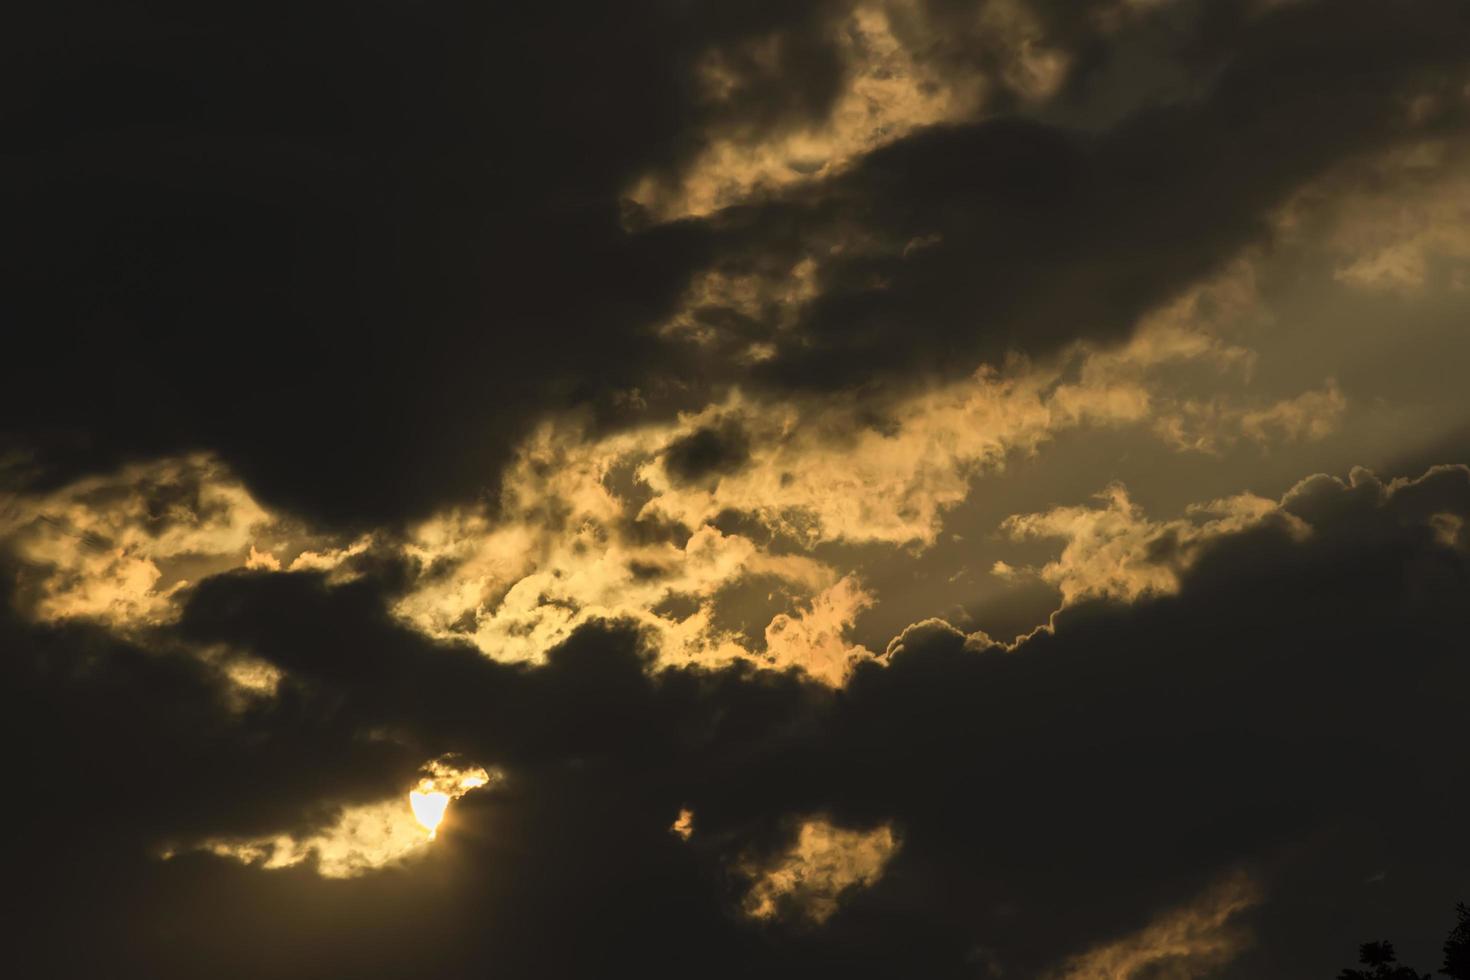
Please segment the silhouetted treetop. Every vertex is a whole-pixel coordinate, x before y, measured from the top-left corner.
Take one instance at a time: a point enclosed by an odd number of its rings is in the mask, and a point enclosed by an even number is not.
[[[1364,943],[1360,946],[1359,963],[1372,969],[1368,970],[1344,969],[1339,975],[1338,980],[1431,980],[1429,975],[1420,975],[1411,968],[1397,963],[1396,956],[1392,943],[1385,941]]]
[[[1470,980],[1470,906],[1463,902],[1457,904],[1457,924],[1447,937],[1443,947],[1444,959],[1440,972],[1454,980]]]

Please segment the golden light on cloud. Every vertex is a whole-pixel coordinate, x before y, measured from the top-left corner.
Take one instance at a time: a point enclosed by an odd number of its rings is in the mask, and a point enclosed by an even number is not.
[[[24,566],[28,612],[39,621],[86,619],[122,628],[168,621],[175,613],[174,597],[188,582],[179,569],[187,567],[192,577],[240,566],[251,543],[270,531],[275,520],[220,461],[204,453],[128,465],[111,473],[86,477],[44,494],[12,497],[0,518],[0,528]]]
[[[745,128],[707,133],[707,148],[689,171],[671,183],[652,176],[643,178],[628,195],[660,220],[706,215],[759,193],[836,174],[864,153],[894,141],[920,127],[968,118],[979,110],[987,90],[987,79],[977,72],[946,69],[926,56],[928,38],[907,37],[922,19],[922,7],[911,0],[853,3],[832,38],[845,67],[844,84],[824,118],[806,124],[784,127],[754,139]],[[698,81],[711,103],[736,104],[760,79],[781,69],[782,37],[770,36],[750,41],[739,51],[712,50],[697,68]]]
[[[416,527],[405,553],[422,568],[441,571],[423,576],[396,606],[395,613],[418,629],[445,639],[468,639],[495,659],[536,663],[583,624],[598,619],[631,619],[659,637],[659,649],[668,662],[713,664],[752,658],[777,667],[802,666],[825,678],[842,675],[850,645],[840,645],[837,636],[866,601],[866,593],[822,561],[800,554],[773,554],[752,537],[721,531],[704,519],[690,520],[687,539],[640,540],[623,529],[640,515],[632,498],[616,491],[608,474],[657,458],[663,446],[694,422],[682,419],[677,427],[655,427],[597,442],[584,441],[579,431],[546,426],[526,443],[508,473],[497,520],[484,513],[448,512]],[[812,603],[811,611],[782,618],[783,642],[768,650],[753,649],[715,623],[711,610],[721,591],[751,575],[771,577]],[[807,634],[827,641],[826,657],[811,657],[796,641]],[[665,604],[675,597],[694,606],[680,615],[665,612]]]
[[[1261,890],[1249,876],[1239,872],[1225,878],[1186,906],[1165,912],[1140,930],[1069,959],[1064,968],[1049,975],[1045,980],[1129,980],[1143,976],[1196,977],[1212,974],[1251,945],[1251,933],[1237,925],[1238,916],[1261,902]]]
[[[537,663],[581,626],[596,619],[627,619],[647,628],[662,663],[715,665],[743,659],[776,669],[799,668],[821,682],[841,687],[855,664],[873,655],[852,636],[858,617],[877,600],[855,571],[814,550],[823,543],[878,544],[921,550],[937,543],[947,514],[971,498],[976,476],[1004,471],[1011,459],[1034,454],[1063,432],[1100,428],[1138,431],[1180,452],[1215,453],[1239,443],[1318,439],[1337,425],[1347,403],[1334,384],[1273,401],[1244,390],[1257,356],[1236,336],[1260,314],[1254,266],[1244,259],[1145,317],[1131,340],[1114,346],[1080,344],[1043,363],[1019,358],[887,404],[884,426],[870,425],[854,403],[775,402],[738,391],[675,420],[593,437],[573,419],[549,419],[525,440],[505,474],[498,508],[444,510],[413,529],[403,552],[422,571],[393,609],[402,620],[437,639],[470,641],[496,660]],[[669,448],[701,433],[738,432],[744,456],[739,464],[694,481],[668,468]],[[773,580],[796,600],[789,608],[764,610],[748,632],[727,629],[729,595],[758,577]],[[711,299],[749,312],[799,305],[804,294],[771,292],[753,280],[719,284]],[[1174,571],[1136,562],[1121,590],[1128,594],[1172,588]],[[1137,518],[1118,500],[1092,536],[1122,549]],[[1014,536],[1068,538],[1059,515],[1020,515],[1006,529]],[[1181,393],[1168,380],[1177,372],[1211,379],[1205,395]],[[762,530],[800,546],[777,549],[762,541]],[[687,528],[687,535],[660,535],[658,528]],[[732,513],[745,518],[743,527],[722,523]]]
[[[1032,572],[1058,589],[1065,607],[1095,597],[1132,601],[1149,596],[1177,593],[1181,576],[1214,541],[1276,519],[1303,536],[1308,528],[1281,508],[1276,501],[1246,493],[1190,506],[1183,517],[1158,522],[1147,517],[1122,484],[1114,483],[1095,496],[1101,505],[1057,507],[1042,513],[1011,515],[1002,525],[1002,531],[1014,539],[1053,538],[1067,542],[1058,556]],[[992,573],[1011,579],[1021,572],[1000,561]]]
[[[370,547],[371,534],[349,542],[316,532],[263,506],[224,461],[205,452],[128,464],[110,472],[87,476],[43,493],[8,495],[0,508],[0,533],[22,565],[20,599],[27,616],[40,622],[92,621],[123,632],[173,622],[190,585],[206,577],[241,568],[259,571],[332,571]]]
[[[946,514],[969,498],[977,474],[1002,471],[1012,456],[1030,454],[1063,431],[1094,427],[1146,429],[1179,451],[1212,452],[1240,441],[1316,439],[1335,428],[1347,403],[1334,384],[1278,401],[1233,398],[1225,391],[1182,398],[1159,379],[1173,369],[1204,369],[1232,386],[1248,379],[1255,354],[1232,339],[1238,322],[1252,319],[1258,304],[1251,263],[1244,261],[1144,318],[1132,340],[1114,347],[1077,346],[1052,363],[1017,360],[891,403],[884,428],[864,423],[858,406],[772,402],[739,392],[673,420],[592,438],[575,419],[550,419],[524,441],[505,477],[499,507],[444,510],[413,530],[403,552],[424,572],[394,605],[397,616],[436,639],[469,640],[495,659],[533,663],[593,619],[629,619],[648,629],[663,663],[716,665],[743,659],[776,669],[797,668],[833,687],[843,685],[855,664],[873,655],[851,636],[857,619],[877,598],[851,569],[800,548],[780,550],[762,542],[761,529],[811,548],[826,542],[873,543],[921,549],[936,543]],[[263,510],[220,461],[200,456],[158,461],[16,501],[0,518],[25,566],[27,612],[40,620],[91,618],[123,630],[173,619],[191,580],[236,567],[262,572],[330,571],[347,578],[375,539],[337,540]],[[732,306],[752,316],[778,309],[784,318],[817,293],[812,263],[803,259],[794,275],[710,282],[699,301]],[[749,459],[709,480],[683,481],[666,468],[669,447],[701,431],[740,431]],[[729,629],[729,594],[759,578],[773,579],[795,601],[746,631]],[[228,660],[233,699],[243,706],[270,695],[281,678],[256,662]],[[1037,515],[1019,515],[1008,531],[1042,537],[1057,529]],[[687,527],[683,539],[627,530],[636,525]],[[1150,587],[1172,584],[1168,570],[1147,569]],[[733,512],[748,518],[747,528],[720,525]]]
[[[280,834],[261,838],[207,840],[192,848],[168,850],[163,856],[170,859],[182,850],[201,850],[270,870],[291,867],[311,860],[320,876],[332,878],[353,878],[407,858],[434,839],[452,801],[493,781],[490,772],[480,766],[462,766],[452,757],[442,757],[428,763],[416,788],[410,791],[407,807],[400,797],[342,809],[334,823],[307,835]]]
[[[4,870],[19,901],[9,918],[56,977],[588,977],[629,962],[642,974],[1002,980],[1327,980],[1365,939],[1362,974],[1420,974],[1388,962],[1386,939],[1423,969],[1450,919],[1470,789],[1470,653],[1470,0],[1416,0],[1410,18],[1369,0],[814,0],[810,3],[659,1],[566,11],[532,4],[353,4],[329,17],[243,18],[204,3],[75,28],[68,16],[27,18],[38,46],[6,93],[18,122],[0,309],[19,341],[0,369],[0,686],[11,780],[29,797]]]
[[[901,844],[891,826],[883,825],[868,831],[843,829],[822,818],[805,821],[793,846],[772,861],[745,864],[740,870],[753,880],[742,907],[749,917],[762,920],[795,917],[820,926],[838,911],[840,902],[851,890],[873,886],[882,876],[888,863]]]

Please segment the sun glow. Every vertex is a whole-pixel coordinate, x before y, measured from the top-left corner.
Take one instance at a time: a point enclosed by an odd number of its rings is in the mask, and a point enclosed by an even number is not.
[[[415,818],[428,832],[430,840],[434,838],[437,828],[442,821],[451,798],[445,792],[421,792],[417,790],[409,792],[410,806]]]
[[[425,768],[427,773],[409,794],[410,807],[415,819],[428,833],[428,839],[433,840],[446,812],[449,803],[470,790],[486,786],[490,780],[489,772],[480,767],[460,768],[446,758],[429,763]]]
[[[270,870],[297,866],[311,859],[318,874],[330,878],[352,878],[423,852],[427,844],[435,840],[449,804],[471,791],[482,788],[501,778],[501,773],[476,766],[466,766],[452,754],[430,761],[420,770],[421,777],[408,793],[409,807],[405,810],[402,796],[397,794],[370,803],[341,807],[336,822],[304,836],[285,832],[254,838],[208,838],[180,848],[171,846],[160,854],[165,860],[188,850],[202,850]]]

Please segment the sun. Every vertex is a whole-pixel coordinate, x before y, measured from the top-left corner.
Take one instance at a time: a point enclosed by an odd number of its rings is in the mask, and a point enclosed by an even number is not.
[[[444,818],[449,803],[463,796],[466,792],[486,786],[491,782],[491,773],[479,766],[462,767],[454,755],[447,755],[426,764],[421,771],[423,775],[409,795],[410,808],[415,819],[428,833],[428,839],[433,840]]]
[[[451,796],[440,791],[425,792],[414,790],[409,793],[410,806],[415,818],[428,832],[430,840],[434,838],[438,826],[443,820]]]

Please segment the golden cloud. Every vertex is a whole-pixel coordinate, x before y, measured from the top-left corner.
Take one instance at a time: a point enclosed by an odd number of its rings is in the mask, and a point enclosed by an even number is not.
[[[353,878],[404,860],[417,853],[432,840],[447,803],[471,791],[489,785],[497,776],[479,766],[465,766],[448,757],[426,763],[423,776],[409,793],[378,802],[343,808],[331,824],[313,833],[301,835],[281,834],[257,838],[207,840],[193,847],[166,851],[163,856],[166,860],[185,850],[200,850],[272,871],[309,862],[323,878]]]
[[[11,496],[0,516],[0,534],[22,566],[20,600],[26,612],[39,621],[90,620],[121,630],[156,625],[177,616],[177,596],[192,580],[236,568],[275,570],[330,569],[368,548],[370,537],[343,544],[313,533],[263,507],[221,461],[205,453],[130,464],[110,473],[86,477],[45,494]],[[293,556],[283,563],[276,554]]]
[[[1237,533],[1269,519],[1282,519],[1303,535],[1309,530],[1303,522],[1281,510],[1277,502],[1248,493],[1190,506],[1185,517],[1166,521],[1151,521],[1131,499],[1125,486],[1115,483],[1096,495],[1102,506],[1058,507],[1045,512],[1011,516],[1001,528],[1014,538],[1059,538],[1066,542],[1059,556],[1034,572],[1061,592],[1063,607],[1094,598],[1113,598],[1131,601],[1151,595],[1177,593],[1180,574],[1194,563],[1206,545],[1228,534]],[[998,571],[1004,576],[1013,576],[1016,572],[1008,566]]]
[[[831,34],[845,67],[843,87],[823,120],[753,135],[738,129],[708,133],[706,149],[685,172],[672,180],[648,175],[627,195],[661,221],[705,215],[755,194],[837,173],[863,153],[897,140],[921,126],[970,117],[981,104],[987,83],[979,73],[947,71],[927,57],[924,39],[896,29],[897,22],[911,27],[921,21],[922,7],[912,0],[853,3]],[[774,35],[745,42],[740,51],[710,50],[695,72],[707,99],[717,103],[738,102],[753,73],[768,74],[780,71],[782,36]],[[1046,66],[1035,69],[1046,76]]]
[[[44,622],[72,618],[90,619],[121,627],[160,622],[173,616],[172,595],[186,584],[182,571],[205,574],[245,564],[250,546],[275,520],[219,462],[202,454],[129,465],[112,474],[84,478],[48,494],[13,498],[0,521],[0,530],[26,568],[25,581],[31,614]]]
[[[581,625],[597,619],[630,619],[651,631],[664,663],[716,664],[744,658],[778,668],[797,666],[830,684],[841,684],[851,666],[872,653],[846,640],[846,633],[872,598],[850,571],[810,552],[834,541],[922,549],[936,541],[947,512],[967,499],[978,475],[1003,469],[1012,455],[1031,455],[1060,432],[1087,427],[1140,428],[1182,451],[1213,451],[1237,441],[1320,437],[1338,422],[1346,402],[1335,385],[1273,402],[1219,395],[1207,400],[1173,394],[1169,372],[1187,367],[1194,382],[1203,366],[1227,385],[1249,380],[1256,355],[1228,338],[1234,326],[1259,315],[1253,262],[1244,259],[1144,318],[1129,341],[1110,348],[1079,344],[1046,364],[1019,359],[882,405],[875,424],[873,405],[850,400],[755,399],[740,392],[669,422],[591,438],[574,419],[550,419],[523,443],[504,477],[497,507],[447,510],[412,529],[403,550],[420,572],[394,608],[403,620],[434,637],[468,639],[497,660],[536,662]],[[1016,519],[1009,528],[1019,534],[1079,537],[1066,559],[1043,573],[1072,590],[1102,579],[1067,568],[1075,558],[1093,569],[1137,546],[1123,530],[1140,521],[1123,496],[1095,516],[1088,510]],[[717,627],[720,598],[736,583],[755,578],[779,580],[800,606],[769,619],[760,642]],[[740,451],[696,479],[670,465],[671,452],[692,439],[731,432]],[[1104,589],[1128,596],[1170,587],[1178,570],[1133,560]],[[1202,529],[1175,528],[1185,541],[1235,525],[1243,499],[1219,503],[1230,511]]]
[[[1105,944],[1070,960],[1062,969],[1049,975],[1045,980],[1131,980],[1138,977],[1183,980],[1206,976],[1232,960],[1250,944],[1250,934],[1235,925],[1235,918],[1261,901],[1261,891],[1248,875],[1237,873],[1217,884],[1187,906],[1166,913],[1134,934]]]
[[[899,841],[889,825],[866,831],[841,829],[821,817],[803,822],[793,847],[769,861],[742,863],[740,870],[753,880],[743,904],[744,913],[755,919],[769,920],[789,915],[820,926],[838,910],[842,898],[852,889],[869,887],[880,879],[887,864],[899,848]]]

